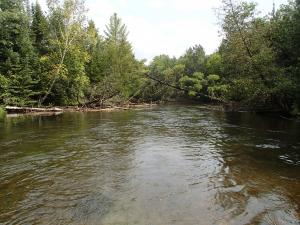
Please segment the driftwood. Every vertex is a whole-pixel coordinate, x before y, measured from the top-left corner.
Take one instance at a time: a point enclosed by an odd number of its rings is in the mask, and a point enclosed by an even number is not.
[[[39,113],[56,112],[62,112],[63,110],[59,108],[54,107],[52,108],[38,108],[24,107],[6,106],[5,108],[6,112],[10,114],[11,113],[15,114],[22,113],[22,114],[27,113]]]

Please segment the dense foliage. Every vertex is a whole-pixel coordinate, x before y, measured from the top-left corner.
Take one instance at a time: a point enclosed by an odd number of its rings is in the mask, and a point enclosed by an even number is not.
[[[126,101],[133,96],[142,83],[141,79],[145,69],[143,63],[135,59],[131,45],[127,39],[128,32],[126,27],[115,13],[111,18],[103,36],[99,34],[93,21],[86,21],[86,11],[82,0],[66,0],[62,2],[49,0],[47,14],[44,13],[38,3],[30,7],[22,0],[3,0],[0,4],[0,19],[1,23],[0,40],[0,104],[9,105],[69,105],[102,104],[107,100],[115,98],[119,101]]]
[[[222,5],[217,12],[222,30],[223,39],[218,51],[208,56],[200,45],[189,48],[183,56],[178,59],[171,59],[166,56],[156,57],[150,65],[150,74],[158,76],[165,81],[186,90],[185,94],[203,99],[207,98],[211,100],[223,102],[236,102],[249,109],[262,110],[281,110],[295,113],[299,112],[300,100],[300,15],[300,1],[290,1],[287,5],[283,5],[276,11],[274,6],[273,12],[266,16],[260,17],[255,3],[241,2],[230,0],[222,0]],[[162,98],[173,96],[172,91],[167,87],[159,87]],[[181,68],[180,72],[176,73],[177,68]]]
[[[100,34],[93,21],[87,21],[83,0],[48,0],[47,14],[43,11],[38,3],[31,6],[24,0],[0,0],[0,105],[32,106],[37,105],[63,105],[102,106],[106,104],[123,104],[132,101],[163,101],[181,98],[191,98],[208,101],[235,102],[254,108],[279,109],[295,113],[300,107],[300,0],[291,1],[263,18],[257,15],[256,4],[247,2],[236,2],[232,0],[222,0],[222,5],[218,12],[223,39],[218,51],[208,56],[200,44],[188,49],[183,56],[177,58],[161,55],[154,58],[149,66],[135,58],[132,47],[129,41],[127,28],[116,14],[112,15],[104,33]]]
[[[223,0],[223,6],[219,12],[224,38],[219,51],[223,67],[222,75],[225,81],[230,87],[228,98],[240,102],[257,107],[278,107],[287,111],[295,110],[299,105],[299,66],[300,60],[299,56],[300,50],[299,45],[300,35],[299,22],[300,8],[299,1],[290,1],[288,5],[281,6],[279,10],[274,10],[269,16],[261,17],[257,16],[256,4],[244,2],[237,4],[230,0]]]

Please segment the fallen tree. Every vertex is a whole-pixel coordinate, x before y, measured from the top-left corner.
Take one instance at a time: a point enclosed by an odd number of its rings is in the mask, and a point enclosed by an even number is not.
[[[51,112],[62,112],[63,110],[59,108],[55,107],[49,108],[38,108],[24,107],[8,106],[6,106],[5,109],[7,113],[25,113],[41,113],[46,112],[44,113]]]
[[[156,78],[149,75],[146,75],[146,77],[159,83],[181,91],[187,92],[190,91],[186,89],[179,86],[173,85],[167,82]],[[218,98],[204,94],[205,93],[196,92],[196,96],[201,97],[203,97],[210,100],[222,103],[226,103],[226,104],[229,102],[223,99],[219,98]]]

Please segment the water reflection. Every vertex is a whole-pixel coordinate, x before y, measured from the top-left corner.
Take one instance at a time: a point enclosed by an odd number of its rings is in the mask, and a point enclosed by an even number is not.
[[[133,111],[102,113],[73,113],[60,115],[53,117],[32,117],[10,118],[0,125],[0,222],[4,224],[34,223],[40,224],[202,224],[299,224],[300,176],[299,169],[300,133],[299,124],[270,117],[252,114],[226,113],[203,111],[194,106],[170,106],[141,111]]]

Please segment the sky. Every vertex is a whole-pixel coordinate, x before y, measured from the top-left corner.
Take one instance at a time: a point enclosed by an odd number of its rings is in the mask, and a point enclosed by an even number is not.
[[[190,47],[197,44],[201,44],[208,55],[216,51],[221,41],[221,38],[218,31],[220,30],[214,8],[218,8],[220,4],[221,0],[85,0],[88,11],[88,18],[94,21],[100,33],[102,34],[109,19],[113,13],[117,13],[118,15],[127,26],[129,33],[129,40],[133,47],[135,54],[138,59],[147,59],[149,61],[155,56],[162,54],[167,54],[171,56],[179,57]],[[288,0],[256,0],[260,12],[264,15],[272,11],[274,1],[277,9],[282,4],[286,4]],[[46,9],[46,0],[39,0],[43,8]]]

